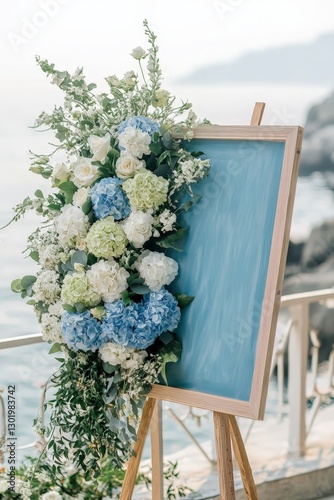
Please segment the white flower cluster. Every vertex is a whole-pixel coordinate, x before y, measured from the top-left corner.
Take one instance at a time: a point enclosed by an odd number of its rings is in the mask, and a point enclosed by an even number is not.
[[[176,222],[177,218],[175,213],[171,212],[169,209],[165,209],[160,215],[159,217],[159,221],[162,226],[161,231],[164,232],[169,232],[174,230],[174,227],[173,227]]]
[[[210,167],[210,160],[202,160],[198,158],[194,158],[190,156],[180,160],[178,167],[174,174],[174,185],[172,191],[173,192],[179,188],[183,185],[189,185],[205,177]]]
[[[114,343],[108,342],[99,350],[99,354],[102,360],[103,361],[113,366],[120,365],[122,369],[127,370],[135,370],[142,366],[146,357],[147,357],[147,353],[145,350],[141,350],[125,347]]]
[[[61,343],[64,342],[61,329],[61,320],[59,316],[56,316],[48,313],[41,314],[40,322],[43,340],[49,342],[57,342]]]
[[[86,236],[87,233],[90,226],[88,218],[81,209],[72,205],[68,204],[63,207],[59,216],[55,220],[55,227],[58,234],[59,241],[62,246],[72,245],[77,243]]]
[[[177,262],[161,253],[145,250],[138,259],[135,265],[140,275],[144,280],[146,285],[153,291],[158,291],[162,286],[171,284],[170,283],[174,280],[178,273],[178,266]]]
[[[154,219],[150,211],[146,212],[133,210],[124,223],[124,231],[128,239],[136,248],[140,248],[151,238],[152,234],[152,226],[154,222]]]
[[[130,275],[124,268],[119,266],[119,264],[112,258],[106,261],[101,260],[92,266],[90,270],[87,271],[86,275],[91,286],[94,292],[101,296],[102,300],[105,302],[112,302],[121,298],[121,293],[128,288],[127,279]]]
[[[135,157],[141,159],[143,155],[150,155],[150,150],[149,145],[151,141],[151,138],[149,134],[139,129],[129,126],[119,135],[119,143],[120,147],[125,149],[129,153]]]
[[[43,302],[47,304],[52,304],[56,302],[60,297],[61,289],[59,282],[59,276],[57,272],[52,270],[45,269],[45,270],[42,269],[38,274],[35,282],[32,287],[33,292],[35,301],[39,301]]]

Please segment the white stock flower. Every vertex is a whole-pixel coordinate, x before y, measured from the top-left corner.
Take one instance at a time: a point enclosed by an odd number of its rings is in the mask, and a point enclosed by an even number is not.
[[[59,342],[60,343],[64,342],[62,334],[61,324],[60,317],[47,313],[43,313],[41,316],[40,322],[42,334],[43,341]]]
[[[138,259],[135,265],[140,275],[144,280],[145,284],[153,291],[158,291],[162,286],[170,284],[174,280],[178,273],[178,265],[176,261],[166,256],[162,253],[145,250]]]
[[[152,226],[154,219],[150,212],[133,211],[125,221],[123,228],[126,235],[129,241],[137,248],[141,248],[145,242],[149,240],[152,235]]]
[[[69,179],[70,175],[70,170],[66,164],[64,163],[58,163],[53,167],[52,178],[53,180],[57,179],[59,181],[66,181]]]
[[[176,219],[176,214],[167,209],[166,209],[160,214],[159,219],[160,224],[161,222],[162,227],[161,231],[164,232],[169,232],[173,230],[173,224],[175,224],[177,217]]]
[[[60,260],[60,255],[59,257],[61,247],[58,246],[60,245],[49,243],[48,245],[42,246],[38,248],[39,260],[40,265],[45,268],[53,269],[57,268],[58,263]]]
[[[59,276],[57,272],[51,270],[43,269],[37,276],[37,278],[32,287],[34,295],[34,300],[43,302],[49,304],[51,304],[55,302],[59,299],[61,290],[59,282]]]
[[[41,500],[61,500],[64,498],[58,492],[54,491],[50,491],[46,493],[44,493],[41,497],[40,496]]]
[[[138,60],[143,59],[146,55],[146,51],[140,46],[136,46],[132,51],[130,55],[134,58]]]
[[[61,301],[57,301],[56,303],[52,304],[49,305],[48,311],[51,315],[60,317],[63,314],[64,310]]]
[[[168,101],[170,94],[167,90],[162,89],[158,89],[155,93],[155,99],[153,103],[152,103],[154,107],[161,107],[165,106],[168,102]]]
[[[149,145],[151,141],[151,138],[149,134],[131,126],[127,126],[123,132],[119,136],[119,143],[120,147],[125,149],[125,151],[131,154],[136,157],[141,159],[144,154],[146,155],[150,154]]]
[[[74,193],[72,202],[74,206],[81,207],[87,201],[89,194],[90,191],[89,188],[83,187],[81,187]]]
[[[97,179],[99,175],[97,166],[92,164],[92,160],[90,158],[80,157],[72,166],[73,171],[72,178],[73,183],[78,187],[88,187]]]
[[[130,274],[113,259],[109,260],[101,260],[92,266],[90,270],[87,271],[86,276],[93,290],[101,296],[104,302],[111,302],[120,299],[122,292],[128,288],[127,279]]]
[[[83,239],[86,235],[89,228],[89,222],[88,218],[81,209],[72,205],[68,204],[63,207],[59,216],[55,220],[55,225],[59,240],[60,244],[64,246],[68,244],[69,245],[73,245],[79,240]]]
[[[91,135],[88,139],[88,143],[91,151],[93,155],[92,161],[99,161],[103,164],[105,161],[107,155],[111,149],[110,142],[110,134],[108,133],[101,137],[95,135]]]
[[[145,166],[144,162],[140,160],[131,154],[123,151],[119,157],[116,162],[116,173],[119,178],[123,179],[127,179],[134,176],[137,170]]]
[[[0,494],[3,493],[8,490],[9,486],[9,482],[8,484],[7,480],[3,479],[1,480],[0,481]]]

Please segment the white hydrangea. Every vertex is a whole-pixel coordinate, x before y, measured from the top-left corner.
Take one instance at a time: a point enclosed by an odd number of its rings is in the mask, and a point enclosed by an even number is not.
[[[34,300],[39,301],[49,304],[55,303],[59,299],[60,295],[61,289],[59,282],[59,277],[58,273],[52,270],[45,269],[41,271],[37,276],[36,280],[32,287],[34,294]]]
[[[143,278],[146,285],[153,291],[158,291],[162,286],[170,284],[174,280],[178,273],[178,265],[176,261],[166,256],[162,253],[145,250],[138,259],[135,265],[139,273],[141,278]]]
[[[166,209],[160,214],[159,218],[159,222],[160,222],[162,226],[161,231],[164,232],[169,232],[173,230],[173,226],[176,222],[176,214],[167,209]]]
[[[60,259],[59,256],[61,249],[60,245],[49,243],[51,244],[49,244],[45,246],[41,246],[39,249],[39,263],[40,263],[42,267],[49,269],[55,269],[57,266]]]
[[[145,242],[149,240],[152,235],[152,226],[154,222],[154,219],[150,211],[146,212],[140,211],[133,211],[125,221],[123,229],[129,241],[137,248],[141,248]]]
[[[143,350],[139,351],[135,349],[127,347],[122,346],[111,342],[109,342],[99,349],[99,354],[102,360],[102,361],[106,362],[113,366],[120,365],[125,369],[130,369],[138,368],[143,365],[144,361],[147,356],[147,352]]]
[[[119,266],[119,264],[113,259],[109,260],[101,260],[92,266],[90,270],[87,271],[86,275],[89,283],[94,291],[100,295],[104,302],[111,302],[120,299],[122,292],[128,288],[127,280],[129,273],[124,268]]]
[[[83,239],[86,235],[89,228],[89,222],[88,218],[81,209],[72,205],[68,204],[63,207],[59,216],[55,220],[55,225],[59,240],[60,244],[63,246],[69,245],[70,246],[74,246],[76,242]]]
[[[17,482],[16,489],[16,493],[20,493],[22,496],[22,500],[29,500],[32,494],[29,482],[18,480]]]
[[[52,315],[61,317],[60,316],[63,314],[64,310],[61,302],[60,300],[53,304],[50,304],[48,310],[48,312]]]
[[[119,143],[120,147],[125,149],[125,151],[131,154],[136,157],[141,159],[144,154],[146,155],[150,154],[149,143],[150,145],[151,139],[149,134],[139,129],[129,126],[119,135]]]
[[[54,342],[58,342],[62,343],[64,340],[62,334],[60,317],[48,313],[44,313],[41,315],[40,322],[42,334],[42,337],[44,341]]]

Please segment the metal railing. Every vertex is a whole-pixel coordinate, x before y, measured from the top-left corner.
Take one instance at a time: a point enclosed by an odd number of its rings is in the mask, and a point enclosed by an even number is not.
[[[333,377],[334,373],[334,347],[330,354],[327,366],[327,371],[321,382],[318,381],[318,355],[320,346],[319,333],[310,326],[309,315],[309,306],[313,303],[322,303],[326,305],[329,301],[334,299],[334,289],[315,291],[282,296],[281,309],[288,310],[290,317],[282,334],[275,347],[273,358],[272,369],[277,366],[278,396],[278,414],[282,419],[283,411],[284,369],[284,356],[288,350],[288,381],[289,423],[288,449],[291,454],[301,457],[305,452],[305,444],[308,431],[306,423],[308,414],[310,414],[309,431],[313,423],[320,405],[326,396],[334,393]],[[30,345],[43,342],[41,333],[17,337],[0,340],[0,350]],[[191,434],[183,420],[172,414],[169,407],[167,411],[178,422],[188,435]],[[309,374],[309,383],[307,388],[309,336],[311,340],[311,370]],[[3,423],[4,415],[4,406],[0,395],[0,418]],[[311,411],[307,411],[307,398],[314,398]],[[2,424],[2,438],[4,438],[4,428]]]

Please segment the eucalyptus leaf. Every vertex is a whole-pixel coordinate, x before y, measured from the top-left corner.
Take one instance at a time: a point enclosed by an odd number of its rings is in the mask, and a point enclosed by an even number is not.
[[[102,363],[103,369],[106,373],[111,374],[115,372],[117,368],[118,367],[108,364],[110,363],[104,362]]]
[[[144,295],[150,292],[150,288],[145,285],[134,285],[136,284],[130,286],[130,287],[133,292],[140,295]]]
[[[77,263],[80,264],[82,264],[84,266],[86,265],[88,260],[87,255],[84,251],[80,250],[76,250],[71,257],[70,261],[72,266]]]
[[[68,312],[70,313],[74,313],[76,311],[75,307],[72,306],[67,304],[63,304],[63,309]]]
[[[177,293],[176,292],[175,297],[178,302],[178,304],[181,309],[185,307],[191,303],[194,299],[196,297],[192,296],[189,296],[185,294],[181,293]]]
[[[21,279],[16,279],[12,281],[11,286],[11,290],[16,293],[21,293],[23,289],[21,283]]]
[[[26,289],[30,286],[32,286],[35,282],[37,278],[35,276],[27,275],[28,276],[24,276],[21,280],[21,285],[22,289]]]

